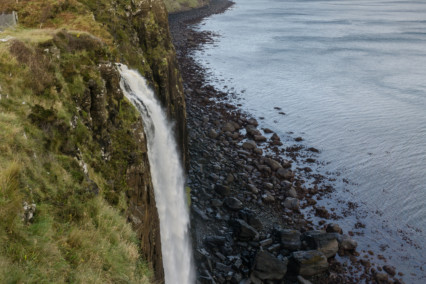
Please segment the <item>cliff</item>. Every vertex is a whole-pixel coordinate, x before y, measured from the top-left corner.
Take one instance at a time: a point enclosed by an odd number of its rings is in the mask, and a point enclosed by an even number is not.
[[[176,13],[190,10],[202,7],[210,4],[210,0],[164,0],[167,10],[170,13]]]
[[[176,125],[176,133],[182,156],[186,160],[187,152],[185,103],[181,80],[168,30],[167,13],[162,1],[90,0],[26,0],[22,1],[2,1],[0,11],[18,11],[19,27],[0,32],[0,166],[0,282],[127,282],[136,283],[154,281],[162,282],[163,276],[159,224],[150,174],[144,132],[139,114],[124,97],[119,86],[120,77],[113,62],[122,62],[138,70],[148,80]]]

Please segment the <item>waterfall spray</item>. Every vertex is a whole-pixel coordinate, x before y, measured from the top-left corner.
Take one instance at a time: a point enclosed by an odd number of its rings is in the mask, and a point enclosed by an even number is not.
[[[148,142],[148,154],[156,203],[160,221],[160,228],[164,271],[166,284],[194,284],[194,276],[191,246],[189,235],[189,216],[185,202],[184,183],[184,175],[171,125],[159,102],[155,97],[153,91],[148,87],[144,78],[136,71],[128,69],[126,65],[118,65],[121,76],[120,86],[124,94],[135,106],[140,111],[143,121],[144,127]]]

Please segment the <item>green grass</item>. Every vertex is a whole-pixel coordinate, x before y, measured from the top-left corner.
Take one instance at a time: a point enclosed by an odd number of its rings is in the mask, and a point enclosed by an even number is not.
[[[124,213],[126,209],[124,193],[127,189],[124,173],[120,173],[120,166],[127,166],[127,158],[122,148],[113,152],[114,162],[106,163],[101,156],[101,146],[96,137],[105,133],[96,133],[96,126],[90,124],[88,115],[78,111],[90,83],[102,87],[102,77],[97,67],[100,61],[109,57],[109,51],[103,42],[85,33],[50,30],[17,28],[5,32],[16,39],[0,44],[0,266],[0,283],[149,283],[152,275],[149,265],[141,258],[139,242]],[[123,129],[110,126],[110,134],[121,138],[114,142],[131,148],[135,142],[125,131],[139,118],[129,104],[123,100],[114,102],[123,106],[123,115],[117,114]],[[34,219],[27,223],[22,220],[24,202],[35,203],[37,207]],[[88,176],[84,172],[82,166],[76,158],[79,154],[88,167]],[[73,128],[70,123],[76,117],[77,125]],[[111,176],[116,181],[111,187]],[[99,193],[94,191],[94,183],[98,189]]]
[[[171,13],[179,12],[201,7],[208,4],[210,0],[164,0],[164,2],[166,6],[168,12]]]

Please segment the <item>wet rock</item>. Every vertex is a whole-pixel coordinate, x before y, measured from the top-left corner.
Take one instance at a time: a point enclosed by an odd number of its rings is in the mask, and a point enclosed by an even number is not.
[[[328,219],[329,217],[330,219],[330,215],[328,211],[325,207],[321,206],[317,207],[315,207],[315,215],[320,217]]]
[[[244,242],[245,241],[250,241],[255,240],[259,238],[259,234],[258,231],[251,226],[247,224],[244,220],[239,219],[235,219],[231,221],[231,225],[233,229],[234,235],[237,239]]]
[[[328,224],[326,228],[326,232],[331,233],[337,233],[342,234],[343,232],[343,231],[338,224],[333,223],[329,223],[331,224]]]
[[[253,151],[254,153],[258,155],[262,155],[263,154],[263,150],[259,148],[255,148]]]
[[[258,123],[256,119],[252,118],[251,118],[247,120],[248,124],[252,125],[256,127],[258,126]]]
[[[271,245],[273,242],[272,238],[267,238],[269,239],[265,239],[259,242],[260,246],[264,247],[267,246]]]
[[[286,257],[281,261],[271,254],[267,252],[263,251],[259,251],[257,254],[255,259],[251,277],[259,279],[263,281],[268,280],[282,280],[287,271],[287,267],[288,261]]]
[[[301,241],[300,236],[301,238],[301,234],[300,232],[296,230],[286,229],[280,229],[275,231],[275,235],[279,240],[283,248],[287,249],[291,251],[295,251],[300,250],[301,246]]]
[[[388,276],[386,273],[376,273],[374,276],[374,278],[378,284],[392,283],[393,282],[389,281]]]
[[[263,128],[264,133],[269,134],[274,132],[270,129],[268,128],[267,128]]]
[[[355,250],[357,246],[357,242],[352,239],[349,235],[344,234],[344,235],[339,238],[338,239],[339,243],[339,247],[344,250],[351,250],[349,251]]]
[[[230,132],[234,132],[236,130],[233,124],[229,122],[228,122],[223,126],[222,131],[225,132],[229,131]]]
[[[230,190],[228,186],[220,185],[222,184],[216,184],[214,188],[215,192],[222,196],[228,196],[230,194]]]
[[[213,129],[210,129],[208,133],[208,136],[213,139],[216,139],[218,136],[220,134]]]
[[[299,210],[300,206],[299,201],[297,198],[288,197],[284,200],[283,205],[284,207],[291,210]]]
[[[294,177],[294,173],[291,170],[283,168],[279,168],[276,172],[277,177],[283,179],[289,180],[293,178]]]
[[[242,203],[239,199],[233,197],[229,197],[224,200],[225,205],[226,205],[229,209],[237,211],[243,208],[243,204]]]
[[[337,239],[337,235],[333,233],[326,233],[325,231],[317,230],[312,231],[304,232],[302,239],[307,244],[310,249],[316,249],[324,254],[328,258],[333,256],[337,253],[339,246]]]
[[[395,277],[396,272],[395,268],[389,265],[384,265],[383,268],[384,272],[385,270],[389,275],[393,277],[394,275]]]
[[[297,198],[297,193],[295,188],[293,187],[291,187],[286,193],[286,194],[288,197]]]
[[[289,181],[285,180],[280,183],[281,187],[285,190],[289,190],[292,186],[292,183]]]
[[[311,276],[319,274],[326,271],[328,268],[328,264],[326,256],[322,252],[315,250],[311,250],[307,251],[298,251],[292,253],[292,258],[293,264],[296,270],[300,275],[305,276]]]
[[[271,169],[275,171],[280,168],[282,168],[281,163],[278,162],[278,161],[268,158],[267,159],[266,157],[265,162],[270,168],[271,166]]]
[[[271,136],[270,140],[275,141],[280,141],[280,137],[275,133]]]
[[[267,140],[266,137],[265,137],[262,135],[254,135],[254,140],[258,142],[265,142]]]
[[[242,144],[242,148],[247,150],[251,150],[256,148],[257,146],[255,142],[251,140],[249,140],[247,141]]]

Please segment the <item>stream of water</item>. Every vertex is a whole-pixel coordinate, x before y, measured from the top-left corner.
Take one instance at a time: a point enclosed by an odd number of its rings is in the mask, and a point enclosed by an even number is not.
[[[120,64],[119,68],[122,79],[120,84],[124,94],[135,106],[140,112],[143,120],[144,128],[148,143],[148,154],[156,203],[160,221],[160,228],[163,262],[166,284],[172,284],[176,283],[189,284],[194,283],[194,272],[192,256],[192,251],[189,232],[189,214],[185,200],[184,183],[184,173],[177,149],[177,145],[173,133],[171,124],[152,90],[148,87],[144,78],[136,71],[128,69],[125,65]]]

